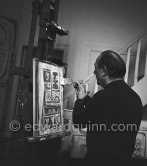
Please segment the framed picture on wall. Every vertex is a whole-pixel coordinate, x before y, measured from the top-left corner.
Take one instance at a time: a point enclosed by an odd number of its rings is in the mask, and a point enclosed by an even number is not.
[[[63,67],[60,67],[54,64],[48,62],[38,61],[38,60],[34,58],[33,61],[33,137],[47,136],[52,134],[56,134],[62,132],[63,132],[63,88],[61,84],[60,86],[60,79],[63,78]]]
[[[146,146],[147,140],[147,131],[145,131],[139,130],[136,137],[136,140],[134,152],[132,156],[134,158],[146,159],[147,158],[146,153],[146,148],[147,144]]]

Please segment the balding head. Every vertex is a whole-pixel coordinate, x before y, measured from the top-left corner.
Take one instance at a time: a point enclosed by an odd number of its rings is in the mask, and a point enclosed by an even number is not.
[[[110,50],[109,50],[102,52],[98,58],[97,57],[96,64],[98,68],[105,68],[107,69],[107,73],[110,78],[123,78],[126,72],[126,69],[125,64],[123,60],[117,53]]]

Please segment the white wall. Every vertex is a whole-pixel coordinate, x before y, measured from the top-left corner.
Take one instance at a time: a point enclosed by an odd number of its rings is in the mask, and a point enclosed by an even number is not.
[[[122,0],[60,0],[60,8],[59,12],[58,23],[70,31],[70,35],[66,37],[58,37],[57,43],[64,43],[69,44],[69,54],[68,62],[69,66],[68,75],[74,79],[79,79],[83,75],[82,73],[86,70],[82,67],[85,62],[86,64],[84,52],[85,47],[92,47],[97,45],[98,49],[116,48],[114,49],[118,50],[126,46],[132,42],[139,34],[146,30],[147,25],[146,18],[147,20],[146,7],[146,0],[138,1],[130,0],[126,1]]]
[[[57,43],[64,44],[69,44],[68,55],[68,76],[74,80],[83,79],[87,76],[87,67],[89,62],[90,50],[102,51],[106,49],[112,49],[118,52],[125,48],[135,40],[142,32],[146,31],[147,25],[147,13],[146,6],[147,2],[144,0],[141,1],[137,0],[126,0],[128,1],[120,0],[60,0],[60,6],[58,19],[58,23],[62,26],[68,29],[70,32],[69,36],[61,37],[57,37]],[[72,108],[72,104],[68,107]]]

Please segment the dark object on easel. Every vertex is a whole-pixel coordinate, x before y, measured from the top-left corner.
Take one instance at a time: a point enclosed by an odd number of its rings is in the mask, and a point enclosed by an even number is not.
[[[56,38],[56,34],[63,36],[64,35],[68,35],[68,30],[67,30],[64,28],[63,28],[57,24],[57,20],[59,7],[59,0],[55,0],[54,2],[51,0],[44,0],[42,6],[40,13],[40,19],[39,23],[40,27],[38,43],[38,49],[36,58],[38,58],[38,59],[52,62],[53,57],[53,53],[54,43]]]

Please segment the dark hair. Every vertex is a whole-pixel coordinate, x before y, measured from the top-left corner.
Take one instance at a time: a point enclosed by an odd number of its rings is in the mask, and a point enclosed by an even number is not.
[[[114,78],[124,77],[124,76],[126,72],[126,68],[125,64],[123,60],[117,53],[110,50],[109,50],[102,52],[99,57],[97,63],[98,67],[100,68],[104,68],[104,67],[106,68],[108,72],[108,76]]]

